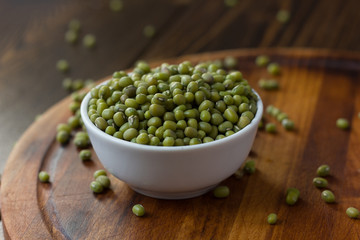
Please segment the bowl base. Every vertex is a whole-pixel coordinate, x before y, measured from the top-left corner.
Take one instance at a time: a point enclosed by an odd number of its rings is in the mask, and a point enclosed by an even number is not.
[[[135,192],[154,198],[160,199],[173,200],[186,199],[190,198],[197,197],[204,194],[214,188],[217,184],[204,188],[192,191],[180,192],[164,192],[150,191],[142,189],[137,188],[132,186],[130,186]]]

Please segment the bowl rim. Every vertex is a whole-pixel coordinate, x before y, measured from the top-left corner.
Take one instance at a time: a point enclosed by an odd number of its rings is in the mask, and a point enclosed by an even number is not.
[[[233,134],[222,139],[216,140],[211,142],[198,144],[194,145],[178,146],[161,146],[145,145],[131,142],[121,139],[112,136],[108,134],[96,127],[94,123],[92,123],[87,113],[88,102],[89,102],[91,95],[91,88],[90,91],[86,94],[81,103],[80,110],[81,117],[86,128],[86,129],[90,128],[98,135],[106,140],[111,142],[114,144],[120,144],[125,145],[125,147],[131,148],[134,150],[143,150],[152,151],[159,152],[157,151],[166,152],[175,152],[187,150],[198,150],[210,148],[213,146],[217,146],[234,140],[246,134],[255,128],[257,131],[258,124],[262,118],[263,112],[263,103],[261,98],[257,92],[253,88],[252,91],[258,96],[257,107],[257,112],[252,120],[249,124],[239,131]],[[107,79],[100,83],[93,87],[97,88],[107,83],[112,79]]]

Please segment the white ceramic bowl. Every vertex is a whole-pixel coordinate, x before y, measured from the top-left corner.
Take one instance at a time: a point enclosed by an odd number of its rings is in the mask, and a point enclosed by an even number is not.
[[[177,146],[169,147],[144,145],[133,143],[110,136],[96,127],[90,120],[87,113],[88,102],[90,98],[89,92],[81,103],[81,113],[82,119],[87,129],[93,147],[99,159],[106,169],[113,175],[126,183],[135,191],[148,196],[164,199],[180,199],[189,198],[201,195],[208,191],[225,179],[232,175],[242,164],[248,155],[251,149],[263,111],[263,106],[260,96],[257,105],[258,109],[254,118],[251,123],[240,131],[223,139],[208,143],[188,146]]]

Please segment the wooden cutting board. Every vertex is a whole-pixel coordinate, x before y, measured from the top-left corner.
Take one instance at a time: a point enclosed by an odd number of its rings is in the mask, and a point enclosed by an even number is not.
[[[78,157],[78,151],[72,143],[63,148],[55,141],[56,125],[65,121],[71,115],[68,106],[71,101],[69,97],[56,104],[31,125],[16,145],[9,158],[2,178],[1,193],[1,211],[6,239],[194,239],[360,239],[360,220],[350,219],[345,212],[350,205],[360,209],[360,119],[360,54],[328,51],[324,50],[281,49],[261,50],[236,50],[185,56],[167,61],[172,63],[188,60],[194,62],[218,59],[231,55],[239,60],[238,68],[263,99],[265,106],[272,104],[288,114],[297,126],[295,131],[287,132],[268,114],[264,113],[265,121],[277,123],[278,134],[270,134],[259,130],[250,157],[255,160],[257,171],[252,175],[246,175],[239,180],[232,176],[223,182],[232,191],[227,199],[215,199],[210,192],[198,198],[183,200],[158,200],[135,193],[124,183],[111,176],[111,189],[102,194],[93,194],[89,187],[94,171],[103,167],[95,156],[92,162],[84,163]],[[281,74],[276,78],[280,84],[279,91],[266,91],[259,89],[257,83],[260,78],[270,78],[265,68],[257,67],[253,61],[258,54],[267,54],[273,62],[281,64]],[[326,204],[320,197],[321,191],[312,185],[317,167],[326,162],[331,168],[331,176],[327,177],[329,186],[336,196],[336,204]],[[300,200],[293,206],[285,205],[285,192],[288,187],[296,187],[301,191]],[[143,204],[147,212],[144,217],[136,217],[130,210],[135,203]],[[37,177],[39,170],[47,170],[51,176],[51,184],[38,183]],[[347,118],[351,124],[350,130],[344,131],[337,128],[334,122],[341,117]],[[278,213],[277,225],[269,225],[266,220],[268,213]]]

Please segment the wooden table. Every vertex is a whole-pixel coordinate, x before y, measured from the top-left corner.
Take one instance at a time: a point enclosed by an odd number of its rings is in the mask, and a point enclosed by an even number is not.
[[[14,144],[29,125],[34,121],[35,117],[66,96],[67,92],[62,89],[62,80],[66,77],[86,79],[98,79],[111,74],[113,71],[131,67],[137,59],[156,60],[194,53],[240,48],[289,47],[308,47],[360,51],[360,35],[358,29],[360,18],[358,12],[359,4],[358,0],[329,0],[278,1],[242,0],[233,8],[225,7],[222,0],[211,1],[201,0],[154,0],[150,1],[142,0],[124,1],[123,11],[116,13],[109,11],[107,0],[100,1],[94,0],[85,1],[76,0],[60,1],[20,0],[16,1],[2,0],[0,6],[0,121],[2,125],[0,129],[0,172],[2,172],[6,160]],[[88,33],[96,34],[98,47],[92,51],[83,48],[81,44],[74,46],[65,43],[64,37],[69,21],[76,18],[80,20],[83,26],[81,37]],[[71,66],[71,72],[65,76],[56,71],[55,65],[58,59],[67,59]],[[275,17],[279,9],[287,9],[292,13],[288,23],[284,24],[278,22]],[[144,26],[153,24],[157,30],[153,38],[146,38],[142,33]]]
[[[110,190],[102,194],[93,194],[88,186],[95,170],[103,168],[96,156],[89,162],[81,162],[73,142],[64,147],[55,141],[56,125],[65,121],[71,115],[68,105],[73,100],[69,97],[52,107],[29,128],[15,147],[9,158],[3,177],[1,195],[4,232],[7,239],[200,239],[358,239],[360,229],[359,220],[350,219],[345,212],[349,206],[360,208],[360,199],[358,183],[360,177],[359,144],[360,120],[358,116],[360,99],[360,54],[307,50],[279,50],[274,51],[258,50],[237,50],[180,57],[168,61],[174,63],[189,60],[193,62],[221,59],[230,54],[238,59],[238,67],[263,99],[265,106],[272,104],[287,114],[296,124],[296,131],[285,131],[271,115],[264,113],[265,122],[275,123],[279,131],[275,134],[259,131],[249,158],[256,162],[256,174],[238,179],[230,177],[221,183],[230,187],[231,193],[227,199],[215,199],[210,192],[200,197],[186,200],[159,200],[144,196],[133,191],[123,182],[110,175],[112,183]],[[281,88],[277,91],[264,91],[257,86],[258,79],[269,76],[265,68],[256,67],[254,60],[261,53],[267,54],[272,60],[281,64],[281,75],[277,77]],[[337,203],[327,204],[321,198],[321,189],[317,189],[312,183],[317,167],[325,163],[331,166],[328,188],[335,193]],[[285,204],[285,192],[288,187],[298,188],[301,193],[299,202],[292,206]],[[144,218],[138,218],[130,210],[135,203],[143,204],[148,212]],[[335,122],[340,116],[349,119],[351,127],[348,131],[337,128]],[[49,172],[51,179],[49,184],[40,183],[36,176],[41,169]],[[265,220],[270,212],[278,213],[279,222],[272,227]]]
[[[131,67],[136,60],[141,59],[156,61],[188,54],[238,48],[299,47],[322,48],[333,50],[360,51],[360,35],[358,31],[360,17],[357,10],[360,4],[356,0],[342,1],[308,0],[292,2],[283,0],[278,2],[257,0],[253,1],[247,0],[241,1],[233,8],[224,7],[223,1],[192,1],[184,0],[162,1],[125,1],[122,12],[114,13],[109,10],[107,1],[58,1],[54,2],[40,1],[24,1],[0,1],[0,105],[2,126],[0,130],[0,171],[4,168],[5,162],[14,144],[38,115],[62,99],[68,94],[61,86],[64,77],[98,79],[108,75],[117,70]],[[64,42],[64,35],[69,21],[75,18],[79,19],[83,25],[81,35],[92,32],[97,38],[97,47],[90,51],[80,44],[72,46]],[[55,64],[58,59],[67,59],[71,65],[71,70],[66,76],[56,71]],[[288,9],[292,13],[289,22],[284,24],[277,21],[275,16],[279,9]],[[156,26],[156,35],[152,38],[145,38],[142,32],[147,23]]]

